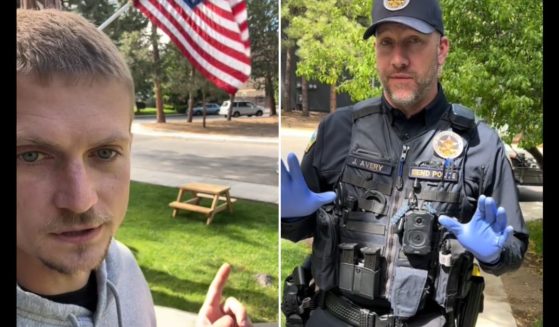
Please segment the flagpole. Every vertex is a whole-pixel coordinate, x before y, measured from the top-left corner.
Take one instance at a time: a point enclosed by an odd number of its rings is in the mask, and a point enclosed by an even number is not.
[[[127,2],[110,17],[97,28],[97,29],[101,31],[112,22],[117,18],[125,11],[130,7],[130,2]]]

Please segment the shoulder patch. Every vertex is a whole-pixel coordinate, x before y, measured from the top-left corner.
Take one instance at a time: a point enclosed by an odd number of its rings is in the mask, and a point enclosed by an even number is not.
[[[305,149],[305,154],[310,150],[316,141],[317,128],[315,130],[311,136],[311,137]]]

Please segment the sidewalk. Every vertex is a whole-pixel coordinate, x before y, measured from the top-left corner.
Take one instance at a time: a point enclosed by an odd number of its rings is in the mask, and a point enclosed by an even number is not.
[[[515,327],[517,326],[500,277],[482,273],[486,282],[484,296],[484,311],[478,318],[477,327]],[[185,326],[191,326],[195,318],[195,314],[181,311],[175,309],[156,306],[156,310],[158,325],[164,327]],[[277,203],[277,195],[275,199],[263,199],[262,194],[270,194],[265,190],[271,186],[244,183],[240,183],[231,188],[238,191],[231,196],[247,199]],[[170,186],[175,186],[176,180],[181,180],[182,176],[172,176],[167,173],[161,174],[156,171],[150,171],[132,176],[133,181],[134,180]],[[521,207],[526,220],[543,217],[541,202],[522,202]],[[203,139],[203,138],[212,139],[220,138],[224,140],[231,140],[235,136],[226,136],[206,135],[171,132],[157,132],[169,136]],[[280,135],[288,135],[307,136],[312,132],[300,130],[288,131],[282,130]],[[133,133],[138,134],[145,134],[150,132],[141,128],[140,124],[135,123],[132,127]],[[268,138],[261,140],[251,137],[249,141],[260,142],[274,142]],[[276,326],[275,322],[274,324],[255,324],[258,326]],[[207,182],[214,182],[207,179],[204,180]],[[231,184],[230,180],[227,184]],[[219,182],[218,178],[215,181]]]

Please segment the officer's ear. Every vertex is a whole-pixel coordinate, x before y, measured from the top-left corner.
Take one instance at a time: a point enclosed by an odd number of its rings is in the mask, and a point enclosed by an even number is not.
[[[450,46],[449,39],[445,36],[440,36],[439,38],[438,51],[438,63],[441,68],[444,64],[449,51]]]

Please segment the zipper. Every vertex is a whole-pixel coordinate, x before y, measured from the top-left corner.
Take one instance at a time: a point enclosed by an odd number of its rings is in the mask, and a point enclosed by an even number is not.
[[[387,279],[385,291],[385,296],[389,298],[391,284],[392,282],[392,275],[397,254],[394,244],[398,239],[398,234],[394,232],[397,227],[390,224],[388,229],[389,233],[387,237],[386,252],[385,258],[387,263]],[[410,146],[403,144],[399,163],[396,187],[398,191],[402,191],[403,185],[403,170],[405,162]],[[389,217],[392,217],[397,210],[401,205],[401,199],[405,199],[400,192],[395,195],[389,214],[390,213]]]
[[[403,146],[400,158],[398,170],[398,179],[396,184],[396,188],[400,191],[402,190],[403,186],[403,171],[404,165],[410,146],[406,145],[403,145]]]

